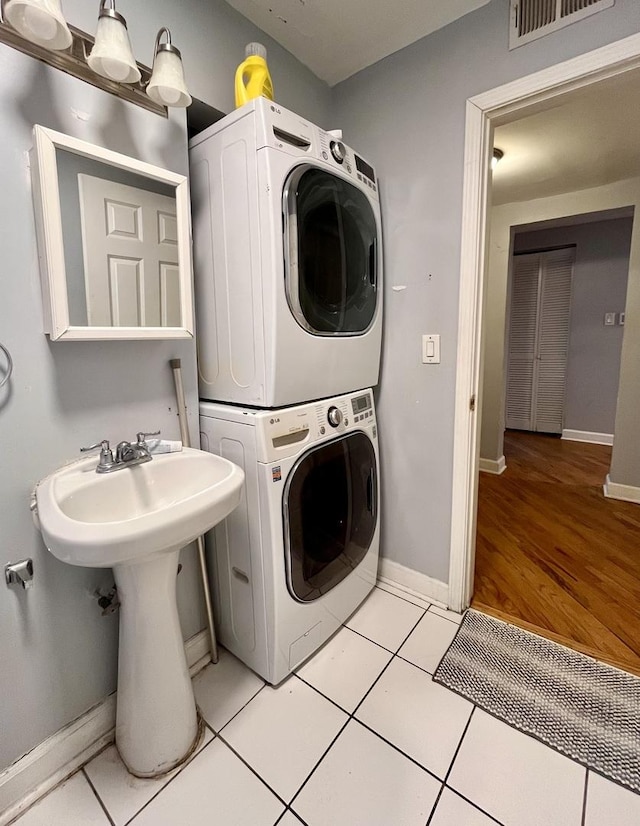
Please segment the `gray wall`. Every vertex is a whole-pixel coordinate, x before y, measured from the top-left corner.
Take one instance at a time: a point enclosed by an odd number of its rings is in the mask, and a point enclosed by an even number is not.
[[[375,164],[379,174],[385,237],[386,310],[381,383],[378,398],[382,459],[382,553],[389,559],[442,581],[448,581],[457,324],[461,226],[465,101],[471,96],[636,32],[640,29],[640,4],[635,0],[617,0],[615,7],[516,50],[507,51],[509,0],[494,0],[490,4],[362,72],[334,88],[336,120],[343,128],[346,141],[359,148]],[[422,333],[442,334],[442,364],[423,366],[420,361],[420,341]],[[405,290],[393,291],[393,285],[407,286]]]
[[[614,429],[624,326],[604,326],[604,312],[622,312],[625,308],[633,218],[624,218],[515,234],[514,252],[534,251],[569,245],[577,246],[572,285],[571,317],[564,418],[564,429],[613,434]]]
[[[169,358],[181,357],[192,440],[198,439],[195,348],[192,342],[50,342],[43,333],[41,298],[27,152],[32,145],[32,126],[38,123],[180,173],[188,173],[185,112],[174,112],[167,121],[5,47],[0,45],[0,104],[2,108],[0,174],[2,182],[0,339],[14,355],[14,373],[10,384],[0,390],[0,566],[30,555],[35,561],[35,586],[26,593],[0,586],[0,769],[115,690],[118,616],[101,617],[93,592],[112,585],[112,572],[77,568],[60,563],[46,551],[29,513],[30,494],[37,480],[78,455],[78,448],[105,437],[115,442],[141,431],[161,428],[165,438],[179,438]],[[242,57],[245,42],[260,36],[256,29],[223,2],[183,2],[175,5],[165,0],[124,9],[138,60],[150,63],[155,31],[168,24],[184,56],[193,93],[221,110],[232,107],[233,70]],[[267,42],[279,102],[325,123],[330,99],[330,90],[284,51]],[[179,609],[185,638],[204,627],[196,559],[191,548],[182,553],[183,571],[178,579]],[[65,0],[67,21],[89,31],[94,31],[98,4]]]

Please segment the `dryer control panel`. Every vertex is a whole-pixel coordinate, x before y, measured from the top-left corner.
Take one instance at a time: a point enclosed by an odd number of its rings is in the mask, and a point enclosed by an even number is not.
[[[358,155],[349,147],[330,133],[318,129],[321,157],[326,161],[332,162],[343,171],[360,182],[362,186],[367,188],[377,195],[377,181],[374,169],[370,164]]]
[[[281,106],[264,98],[258,98],[246,106],[253,105],[258,116],[257,127],[257,148],[270,147],[298,158],[315,159],[336,170],[366,191],[371,198],[378,200],[376,173],[373,166],[342,141],[341,132],[328,132]]]

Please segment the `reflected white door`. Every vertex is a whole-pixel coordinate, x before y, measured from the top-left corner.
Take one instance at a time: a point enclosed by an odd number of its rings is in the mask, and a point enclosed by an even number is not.
[[[181,326],[178,267],[176,203],[174,198],[88,175],[78,174],[88,326]]]

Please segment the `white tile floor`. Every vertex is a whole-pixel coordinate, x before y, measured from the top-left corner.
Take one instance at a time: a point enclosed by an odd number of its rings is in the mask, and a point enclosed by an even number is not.
[[[112,745],[14,822],[21,826],[221,826],[493,826],[639,826],[640,797],[599,776],[492,717],[431,680],[431,674],[454,635],[460,618],[386,586],[376,589],[362,607],[322,650],[275,690],[224,651],[217,666],[209,666],[194,679],[196,697],[209,728],[204,744],[184,768],[160,780],[139,780],[126,773]]]

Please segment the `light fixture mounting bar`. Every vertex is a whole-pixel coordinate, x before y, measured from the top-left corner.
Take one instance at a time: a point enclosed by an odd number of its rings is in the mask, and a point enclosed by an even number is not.
[[[98,75],[87,65],[86,58],[94,43],[94,38],[73,26],[68,25],[73,37],[72,46],[65,52],[49,50],[27,40],[5,23],[0,20],[0,42],[88,83],[102,90],[140,106],[147,110],[164,117],[168,117],[168,108],[152,100],[146,93],[145,88],[151,75],[151,69],[143,64],[137,63],[142,76],[138,84],[132,85],[118,83]]]

